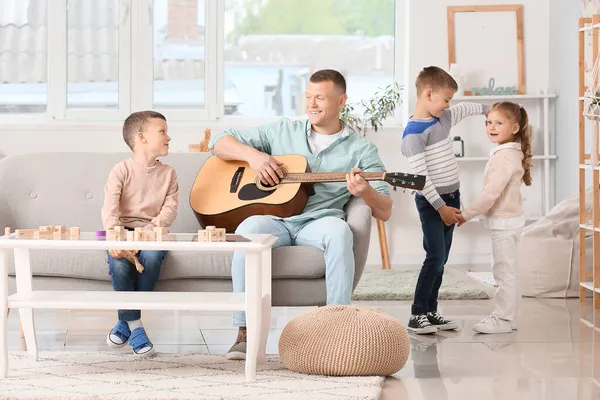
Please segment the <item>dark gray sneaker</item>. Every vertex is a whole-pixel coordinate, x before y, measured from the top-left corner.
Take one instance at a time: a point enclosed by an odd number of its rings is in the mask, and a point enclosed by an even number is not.
[[[458,328],[458,324],[455,322],[447,320],[438,313],[436,312],[431,312],[427,314],[428,321],[439,330],[454,330]]]
[[[229,360],[245,360],[246,358],[246,342],[244,341],[238,341],[230,348],[225,357]]]
[[[410,333],[411,332],[418,334],[429,334],[437,332],[437,328],[430,323],[426,314],[419,315],[410,317],[409,322],[407,329]]]

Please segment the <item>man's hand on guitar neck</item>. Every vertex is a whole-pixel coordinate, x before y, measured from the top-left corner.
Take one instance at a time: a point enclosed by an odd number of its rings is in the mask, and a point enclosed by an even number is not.
[[[359,197],[363,197],[367,190],[374,190],[370,185],[363,177],[359,175],[363,171],[358,168],[353,168],[351,174],[346,174],[347,187],[350,192],[353,196]]]
[[[392,201],[390,197],[383,194],[378,193],[362,176],[358,175],[362,170],[357,168],[353,168],[352,173],[346,175],[347,187],[351,194],[354,196],[362,198],[371,209],[374,217],[383,221],[387,221],[391,217]]]
[[[280,167],[283,163],[277,160],[268,154],[261,152],[257,150],[247,161],[250,166],[257,174],[260,177],[263,184],[267,184],[274,185],[278,183],[280,178],[283,178],[283,172]]]

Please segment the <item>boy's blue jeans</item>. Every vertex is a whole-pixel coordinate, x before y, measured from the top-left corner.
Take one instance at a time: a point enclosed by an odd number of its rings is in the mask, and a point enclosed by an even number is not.
[[[415,290],[414,299],[411,310],[411,315],[419,315],[437,311],[439,289],[442,283],[443,272],[451,248],[454,225],[450,226],[445,225],[439,213],[433,207],[423,195],[415,194],[415,200],[420,218],[423,234],[423,246],[426,253],[426,257],[419,275]],[[448,206],[460,209],[460,194],[458,190],[452,193],[440,196]]]
[[[347,223],[342,219],[334,217],[325,217],[305,223],[293,223],[267,216],[252,216],[243,221],[236,230],[236,234],[271,234],[279,238],[272,248],[295,245],[316,247],[324,251],[327,298],[327,304],[343,305],[350,304],[354,277],[355,265],[353,251],[353,235]],[[232,262],[233,292],[245,292],[245,253],[235,251]],[[234,312],[233,317],[233,325],[238,326],[246,326],[245,312]]]
[[[138,254],[138,258],[144,269],[142,273],[138,272],[133,264],[124,258],[114,258],[108,254],[109,273],[112,281],[113,287],[115,291],[152,291],[159,278],[163,260],[167,251],[142,251]],[[141,310],[118,310],[118,320],[123,322],[138,320],[141,318]]]

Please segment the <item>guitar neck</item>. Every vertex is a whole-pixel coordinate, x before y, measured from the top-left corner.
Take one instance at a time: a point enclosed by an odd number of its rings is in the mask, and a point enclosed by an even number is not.
[[[280,183],[307,183],[330,182],[346,182],[346,173],[287,173]],[[385,172],[361,172],[359,175],[368,181],[375,180],[384,180]]]

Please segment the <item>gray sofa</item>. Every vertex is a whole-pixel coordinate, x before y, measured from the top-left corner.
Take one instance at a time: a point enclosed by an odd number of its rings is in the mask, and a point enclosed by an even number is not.
[[[128,153],[43,153],[10,156],[0,160],[0,228],[36,228],[42,225],[79,226],[83,232],[102,229],[100,211],[104,196],[104,185],[109,171],[114,164],[130,156]],[[322,251],[311,247],[292,246],[273,250],[273,306],[309,306],[325,304],[326,299],[324,258]],[[31,256],[34,290],[112,290],[107,264],[106,252],[100,251],[79,252],[71,251],[32,251]],[[165,260],[160,279],[155,290],[162,291],[231,291],[231,254],[213,253],[169,252]],[[207,153],[176,153],[162,159],[177,170],[180,188],[178,217],[170,229],[174,232],[197,232],[199,225],[189,205],[189,193],[199,168],[208,157]],[[371,224],[371,209],[359,199],[353,198],[346,207],[347,220],[354,234],[354,252],[356,263],[354,283],[355,288],[364,269],[369,243]],[[9,273],[9,294],[15,291],[14,266],[11,254]]]

